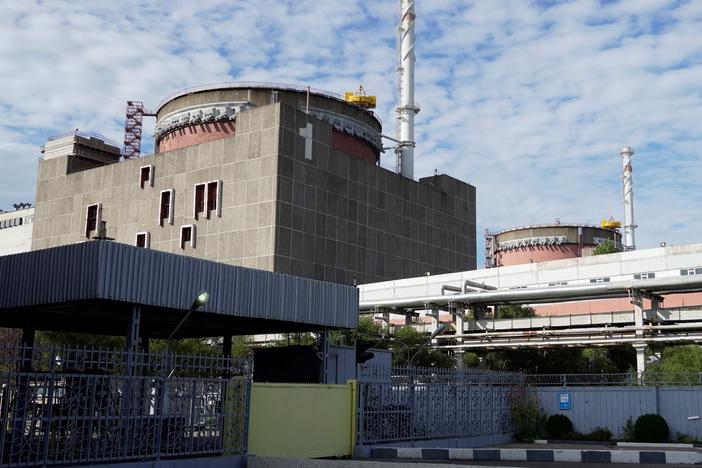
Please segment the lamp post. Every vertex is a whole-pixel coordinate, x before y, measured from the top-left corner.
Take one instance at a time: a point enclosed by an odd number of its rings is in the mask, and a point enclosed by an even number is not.
[[[428,340],[421,344],[415,353],[411,357],[408,364],[408,367],[411,367],[414,359],[435,337],[443,333],[448,328],[446,324],[441,324],[432,332]]]
[[[205,305],[209,300],[210,295],[208,291],[202,291],[197,295],[185,316],[181,320],[173,330],[168,337],[167,340],[169,342],[189,317],[192,313],[200,307]]]

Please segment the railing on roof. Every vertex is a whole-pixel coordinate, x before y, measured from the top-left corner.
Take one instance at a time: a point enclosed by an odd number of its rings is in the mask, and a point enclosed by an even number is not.
[[[158,113],[165,104],[174,99],[189,94],[213,90],[224,89],[244,89],[248,88],[271,89],[305,93],[309,90],[310,94],[318,95],[348,104],[341,94],[310,87],[272,82],[242,81],[238,82],[224,82],[188,87],[175,92],[160,101],[156,108],[149,112]],[[374,117],[382,126],[382,122],[379,116],[371,111],[358,108]]]
[[[53,135],[47,138],[47,142],[53,141],[73,136],[78,136],[83,138],[88,139],[92,138],[100,140],[106,144],[119,148],[121,146],[112,140],[109,139],[103,135],[95,132],[87,132],[76,130],[73,130],[65,132],[59,134]]]

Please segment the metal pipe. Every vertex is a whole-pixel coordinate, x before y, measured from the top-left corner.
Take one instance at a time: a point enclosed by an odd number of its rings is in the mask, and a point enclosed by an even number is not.
[[[559,335],[617,335],[626,332],[635,332],[640,329],[634,325],[629,326],[617,327],[605,327],[573,329],[551,329],[515,331],[490,331],[449,335],[440,336],[435,339],[440,340],[446,340],[460,338],[466,339],[467,338],[479,339],[486,338],[518,338],[522,337],[526,338],[545,337],[553,338]],[[688,324],[654,325],[644,325],[642,329],[644,332],[649,331],[688,330],[693,330],[702,329],[702,323],[697,322]]]
[[[639,342],[657,343],[662,342],[699,342],[702,338],[702,334],[686,335],[662,336],[648,337],[638,338],[632,334],[630,337],[610,338],[602,338],[587,340],[580,338],[566,340],[550,341],[527,341],[523,340],[513,341],[502,341],[486,343],[484,342],[468,342],[458,345],[449,345],[439,346],[434,349],[462,349],[479,348],[483,349],[498,348],[508,348],[539,347],[544,348],[554,346],[587,347],[598,346],[613,346],[630,343]]]
[[[414,0],[400,0],[400,24],[398,28],[399,36],[399,62],[397,68],[399,106],[396,108],[397,136],[399,141],[396,151],[398,157],[401,175],[408,178],[413,179],[415,142],[414,137],[414,116],[420,110],[414,101],[415,32],[414,24],[415,20]]]
[[[549,287],[545,288],[501,289],[491,291],[446,295],[384,300],[364,301],[359,303],[359,310],[363,311],[381,308],[428,308],[428,304],[444,305],[450,303],[460,302],[468,304],[528,304],[562,302],[570,300],[582,300],[612,297],[628,297],[631,290],[645,290],[651,293],[696,292],[702,291],[702,275],[698,276],[659,278],[644,280],[632,280],[576,286]]]
[[[484,283],[480,283],[470,280],[465,280],[464,283],[464,287],[463,285],[464,291],[462,292],[467,292],[468,288],[470,287],[482,290],[497,290],[498,288],[494,286],[488,285]]]
[[[635,152],[631,147],[625,146],[620,150],[620,154],[622,161],[622,168],[623,196],[625,220],[623,228],[623,243],[626,250],[635,250],[635,238],[634,231],[636,227],[634,220],[633,185],[632,170],[632,158]]]

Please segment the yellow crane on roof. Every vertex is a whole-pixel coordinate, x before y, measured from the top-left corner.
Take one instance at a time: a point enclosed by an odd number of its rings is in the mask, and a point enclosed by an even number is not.
[[[363,86],[364,85],[360,85],[357,91],[353,92],[344,92],[344,100],[349,103],[361,108],[366,109],[372,109],[376,107],[376,96],[371,96],[367,95]]]
[[[608,220],[602,220],[600,224],[602,228],[609,229],[617,229],[621,228],[622,223],[619,221],[614,220],[613,217]]]

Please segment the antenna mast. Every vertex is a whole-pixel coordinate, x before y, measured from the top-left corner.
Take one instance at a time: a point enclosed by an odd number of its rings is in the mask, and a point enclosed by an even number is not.
[[[414,139],[414,115],[419,112],[419,107],[414,99],[415,33],[415,0],[400,0],[400,16],[398,50],[399,55],[397,71],[399,104],[396,109],[397,137],[399,143],[395,151],[399,162],[399,172],[405,177],[414,179],[414,149],[416,145]]]
[[[634,220],[633,191],[632,164],[632,158],[635,152],[631,147],[625,146],[620,151],[620,155],[622,159],[622,165],[623,173],[622,177],[623,185],[623,198],[625,213],[625,220],[623,228],[623,242],[625,250],[635,250],[635,240],[634,231],[636,227]]]

